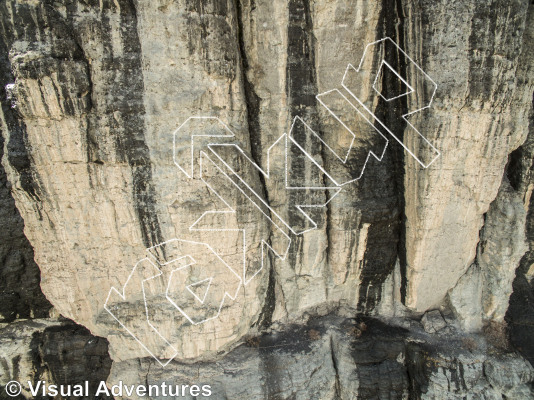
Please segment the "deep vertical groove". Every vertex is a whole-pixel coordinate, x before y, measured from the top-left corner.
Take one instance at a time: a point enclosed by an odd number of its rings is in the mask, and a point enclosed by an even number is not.
[[[234,3],[236,11],[239,57],[241,65],[241,77],[243,85],[245,100],[246,104],[247,120],[251,149],[251,155],[253,160],[258,166],[262,167],[262,149],[260,115],[260,99],[255,90],[253,83],[248,79],[247,72],[250,67],[248,60],[244,38],[243,29],[243,12],[240,0],[234,0]],[[261,186],[261,194],[269,204],[268,192],[263,174],[258,174]]]
[[[382,161],[374,166],[372,173],[367,170],[358,183],[362,192],[377,193],[373,210],[363,210],[362,222],[371,224],[368,231],[367,246],[364,256],[359,294],[358,311],[364,313],[371,312],[381,300],[383,283],[394,270],[397,258],[403,258],[403,245],[404,213],[403,209],[404,199],[404,151],[402,147],[390,140],[390,144]],[[377,40],[389,37],[402,48],[404,44],[404,20],[400,0],[383,0],[376,35]],[[407,112],[406,98],[392,104],[380,98],[374,111],[375,115],[387,125],[402,140],[406,122],[400,117]],[[393,74],[380,74],[382,94],[387,98],[392,94],[400,91],[402,86],[401,81]],[[406,63],[397,51],[384,53],[385,60],[406,80]],[[380,61],[377,56],[373,62]],[[392,9],[396,14],[392,17]]]
[[[330,334],[330,349],[331,359],[335,375],[335,399],[342,399],[341,394],[341,387],[339,370],[338,363],[336,359],[334,348],[334,344],[332,334]]]
[[[287,84],[286,89],[290,118],[292,122],[297,116],[303,119],[309,126],[316,129],[318,124],[316,95],[317,91],[317,79],[315,63],[315,38],[313,32],[313,22],[311,16],[309,0],[289,0],[288,5],[288,25],[287,38],[288,42],[287,53],[286,80]],[[290,157],[290,168],[293,176],[304,177],[306,168],[303,156]],[[298,252],[302,252],[302,235],[295,238],[288,258],[290,265],[295,266],[297,262]],[[303,127],[293,130],[292,135],[296,141],[306,148],[307,133]],[[288,191],[288,204],[299,204],[300,196],[307,195],[304,190]],[[289,219],[290,226],[297,226],[298,222],[294,221],[291,213]],[[317,152],[318,149],[313,151],[312,155]]]
[[[240,0],[234,0],[234,4],[237,23],[237,36],[242,84],[246,104],[247,118],[247,124],[249,133],[250,145],[252,159],[258,166],[262,167],[262,148],[260,114],[260,98],[256,93],[253,83],[248,79],[247,72],[250,67],[248,60],[243,30],[243,10]],[[274,260],[270,251],[267,251],[267,256],[269,260],[268,280],[267,289],[262,309],[260,311],[256,325],[264,329],[272,324],[272,317],[276,304]],[[260,173],[257,174],[260,182],[262,196],[269,204],[269,196],[264,176]],[[250,6],[253,10],[253,0],[251,0]],[[270,226],[271,232],[272,235],[272,226]]]
[[[405,188],[404,184],[405,174],[404,164],[405,166],[404,152],[402,148],[398,147],[395,153],[396,164],[398,167],[396,177],[397,192],[399,193],[398,200],[399,205],[400,239],[398,242],[398,254],[401,276],[401,301],[404,303],[406,299],[407,285],[407,273],[406,244],[406,225],[405,202]],[[402,5],[402,0],[396,0],[396,7],[398,19],[398,23],[396,28],[397,38],[397,43],[402,49],[406,48],[404,33],[404,21],[405,17]],[[404,57],[399,57],[399,71],[405,80],[407,76],[407,66]],[[407,113],[408,106],[406,100],[402,103],[401,115]]]
[[[243,12],[240,0],[234,0],[237,17],[237,30],[239,54],[241,65],[242,79],[247,112],[247,123],[249,132],[251,148],[251,153],[254,161],[261,166],[262,158],[261,126],[259,118],[260,110],[260,99],[255,91],[254,84],[248,78],[247,73],[250,69],[246,49],[243,30]],[[264,177],[260,174],[260,178],[263,188],[265,188]]]

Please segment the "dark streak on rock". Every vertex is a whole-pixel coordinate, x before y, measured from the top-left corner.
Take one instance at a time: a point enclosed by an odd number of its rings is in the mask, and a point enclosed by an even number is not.
[[[250,69],[243,33],[243,12],[240,0],[235,0],[235,5],[237,16],[237,30],[243,83],[245,99],[247,108],[247,119],[251,148],[251,152],[253,159],[258,165],[262,166],[262,150],[260,117],[260,106],[261,100],[255,91],[254,84],[248,78],[247,73]],[[264,178],[261,174],[260,177],[264,191],[266,192]]]
[[[405,170],[403,166],[405,165],[405,152],[400,146],[396,146],[396,148],[393,152],[394,162],[397,167],[395,176],[396,180],[395,184],[398,190],[399,226],[400,235],[397,250],[397,254],[400,266],[401,282],[401,301],[405,303],[407,288],[407,279],[406,240],[405,190],[404,184],[405,174]],[[405,17],[401,0],[396,0],[397,14],[399,19],[397,29],[398,34],[397,43],[401,48],[405,48],[404,27],[404,21]],[[407,67],[405,57],[399,57],[398,67],[402,76],[407,77]],[[407,102],[403,101],[401,110],[397,111],[395,117],[398,122],[399,116],[407,113]],[[402,130],[406,127],[405,123],[401,123],[400,126]]]
[[[532,332],[534,325],[534,279],[528,280],[526,274],[534,263],[534,194],[529,201],[526,222],[526,236],[529,248],[522,258],[516,271],[516,276],[513,282],[513,292],[510,297],[509,306],[506,316],[506,320],[509,326],[510,341],[530,362],[534,367],[534,339]],[[508,177],[513,188],[525,195],[530,185],[534,185],[534,94],[530,115],[529,134],[524,144],[510,154],[507,170]]]
[[[20,376],[20,368],[21,354],[17,355],[12,359],[12,375],[13,379],[18,380],[19,380]]]
[[[341,388],[338,362],[336,358],[336,355],[334,349],[334,341],[333,336],[330,336],[330,344],[331,360],[332,364],[335,374],[335,397],[336,399],[340,399],[342,398],[341,393]]]
[[[532,331],[534,324],[534,280],[526,275],[529,270],[534,263],[534,196],[531,195],[527,208],[525,232],[529,248],[520,261],[513,284],[513,291],[509,300],[509,306],[505,318],[508,325],[510,341],[516,349],[520,351],[530,362],[534,367],[534,338]],[[531,93],[531,106],[529,114],[529,130],[525,142],[517,149],[510,154],[506,172],[510,183],[513,188],[527,199],[527,194],[534,184],[534,93]],[[533,24],[534,20],[534,7],[529,4],[526,16],[526,26],[522,38],[523,48],[517,72],[518,88],[531,87],[532,81],[533,56],[530,47],[534,34]]]
[[[402,242],[404,226],[404,215],[401,211],[404,200],[404,151],[402,147],[391,140],[382,162],[369,165],[359,183],[361,192],[373,203],[369,208],[362,207],[362,222],[370,224],[361,274],[360,296],[357,311],[364,313],[371,312],[378,304],[381,298],[382,284],[393,271],[397,257],[403,258],[404,246]],[[396,0],[383,0],[376,38],[391,37],[402,49],[404,45],[403,28],[403,12],[401,4]],[[400,118],[406,111],[406,105],[404,101],[401,106],[393,107],[388,103],[380,99],[374,113],[401,139],[406,122]],[[389,93],[398,93],[401,82],[392,74],[382,74],[382,93],[387,97]],[[385,53],[386,60],[398,73],[406,79],[406,65],[397,52]],[[395,18],[390,14],[395,9]]]
[[[113,399],[106,396],[94,396],[101,381],[105,381],[109,376],[112,362],[108,354],[108,341],[103,338],[94,336],[84,327],[76,324],[68,319],[61,325],[47,328],[42,332],[35,332],[30,345],[33,365],[35,373],[33,379],[35,383],[50,376],[54,384],[61,385],[83,385],[85,381],[89,381],[89,388],[90,396],[81,399]],[[78,396],[65,397],[69,400],[80,399]],[[35,399],[48,399],[48,397],[35,397]]]
[[[288,37],[286,79],[287,84],[286,90],[291,121],[297,116],[301,118],[311,127],[316,129],[318,124],[317,105],[316,95],[317,91],[317,80],[315,62],[315,38],[313,32],[313,23],[311,17],[309,0],[288,0]],[[303,157],[299,154],[291,154],[290,159],[290,166],[291,174],[298,177],[305,176],[305,165]],[[292,248],[288,256],[290,265],[295,266],[298,258],[298,252],[302,250],[302,236],[296,236],[292,242]],[[303,192],[299,190],[288,192],[288,204],[298,204]],[[300,144],[306,143],[306,133],[304,129],[298,129],[292,134]],[[292,227],[296,225],[290,213],[289,223]]]
[[[267,288],[262,308],[259,314],[257,322],[252,326],[259,326],[259,328],[268,328],[272,323],[272,318],[276,305],[276,293],[275,289],[276,285],[276,280],[273,256],[272,252],[268,253],[270,269],[269,270],[269,274]]]
[[[20,183],[22,188],[34,201],[39,202],[39,186],[36,180],[36,175],[34,170],[32,169],[31,162],[27,147],[27,138],[26,125],[16,109],[7,98],[7,94],[5,90],[5,86],[10,83],[14,83],[15,79],[12,72],[12,66],[8,56],[12,43],[6,42],[8,38],[25,37],[31,40],[30,34],[35,30],[29,29],[22,31],[19,30],[25,25],[21,23],[12,24],[8,19],[8,14],[6,1],[0,4],[1,25],[6,32],[0,38],[0,77],[1,81],[0,94],[0,100],[4,116],[5,122],[9,131],[9,140],[7,144],[7,156],[9,162],[19,175]],[[21,15],[17,14],[14,18],[25,20],[30,17],[25,14],[26,9],[21,6]],[[7,138],[7,131],[3,134]]]
[[[40,290],[40,270],[34,260],[33,248],[24,234],[24,222],[17,209],[11,193],[12,188],[2,164],[0,162],[0,231],[3,235],[0,241],[0,313],[1,317],[0,322],[10,322],[17,318],[44,318],[48,316],[51,305]],[[0,101],[5,122],[9,132],[1,131],[0,136],[0,161],[4,155],[4,148],[5,138],[9,137],[6,154],[9,164],[18,172],[21,187],[35,202],[39,203],[39,186],[35,177],[27,147],[27,138],[26,127],[21,117],[8,98],[5,85],[15,82],[8,56],[10,45],[6,40],[16,36],[14,31],[22,24],[13,27],[7,17],[6,2],[1,2],[0,7],[0,23],[6,34],[0,36]]]
[[[136,8],[133,0],[119,0],[121,33],[123,46],[122,55],[114,54],[112,44],[110,14],[118,11],[113,1],[104,1],[101,10],[98,2],[89,2],[88,6],[95,8],[95,15],[100,15],[98,21],[88,21],[82,17],[75,3],[68,3],[66,25],[70,26],[69,32],[74,35],[72,39],[78,58],[84,62],[87,87],[83,96],[87,98],[87,124],[86,145],[89,179],[92,180],[93,166],[104,164],[110,157],[110,148],[104,148],[105,140],[100,127],[107,126],[115,144],[116,158],[118,162],[125,162],[130,166],[132,174],[132,192],[134,208],[138,219],[144,246],[151,247],[164,241],[162,235],[156,209],[157,198],[152,181],[152,169],[149,149],[146,143],[144,133],[144,85],[141,60],[142,56],[140,40],[138,36]],[[95,32],[102,37],[103,57],[100,61],[102,80],[99,85],[107,87],[105,95],[95,93],[95,85],[93,78],[95,65],[91,63],[84,51],[84,46]]]
[[[506,79],[498,79],[502,76],[493,72],[502,70],[502,59],[510,61],[527,48],[528,44],[521,47],[521,41],[517,39],[521,30],[517,29],[513,34],[500,34],[511,26],[520,27],[524,24],[526,7],[524,1],[518,0],[514,1],[500,0],[487,3],[481,2],[476,2],[471,23],[469,41],[469,50],[470,54],[468,79],[469,87],[469,95],[468,100],[473,101],[478,100],[481,104],[490,101],[493,109],[508,107],[513,98],[511,95],[512,89]]]
[[[186,18],[188,23],[187,30],[188,39],[187,44],[190,56],[197,58],[198,62],[203,66],[208,75],[224,77],[233,80],[236,76],[236,66],[239,62],[235,48],[235,39],[234,30],[227,18],[229,14],[231,1],[227,0],[186,0],[185,4]]]
[[[119,1],[121,33],[123,46],[122,55],[114,54],[110,32],[112,28],[109,16],[111,12],[119,12],[112,2],[104,2],[104,9],[96,25],[103,37],[104,57],[101,64],[105,74],[107,95],[97,99],[94,94],[93,67],[87,68],[87,77],[89,82],[91,113],[88,120],[87,149],[89,163],[101,164],[106,161],[108,149],[103,149],[99,129],[103,125],[107,125],[114,136],[116,153],[118,161],[128,163],[132,172],[132,192],[134,207],[139,223],[144,245],[150,247],[163,242],[161,230],[156,209],[157,197],[152,180],[152,168],[150,158],[150,152],[145,140],[144,129],[144,84],[142,72],[142,51],[137,29],[137,16],[134,1],[130,0]],[[83,58],[87,60],[83,52],[83,29],[73,29],[78,35],[76,42]],[[71,8],[69,23],[73,24],[76,10]],[[95,2],[94,7],[100,8]]]
[[[15,112],[10,112],[9,110],[5,110],[4,114],[9,132],[9,140],[7,144],[7,155],[10,165],[18,172],[21,188],[36,202],[40,202],[39,187],[37,179],[37,174],[32,166],[27,147],[27,137],[26,126],[22,119],[14,116]]]
[[[124,119],[124,128],[119,131],[117,152],[126,159],[132,170],[134,203],[137,216],[139,220],[145,246],[149,247],[163,242],[162,235],[155,206],[157,202],[155,190],[152,181],[152,170],[149,150],[144,138],[144,104],[143,100],[144,86],[141,61],[142,55],[140,42],[137,29],[137,18],[136,9],[132,0],[121,5],[121,24],[123,31],[125,47],[124,51],[128,55],[126,69],[117,71],[117,90],[126,92],[121,94],[122,101],[116,107],[121,111],[129,111],[128,103],[133,101],[139,108],[139,112],[128,113]],[[124,110],[119,109],[124,106]]]
[[[241,66],[241,73],[247,110],[247,121],[251,150],[252,159],[257,165],[262,166],[262,149],[260,117],[260,98],[256,93],[253,83],[247,78],[247,72],[250,68],[247,56],[247,51],[243,31],[243,7],[240,0],[234,0],[234,4],[236,12],[237,26],[237,36]],[[269,270],[269,275],[266,295],[262,309],[259,314],[257,324],[262,328],[268,327],[272,322],[272,317],[275,307],[276,298],[275,293],[275,279],[274,262],[271,251],[268,252]],[[261,185],[261,190],[260,194],[269,204],[268,192],[263,174],[257,174]],[[254,9],[253,0],[251,0],[250,8]]]

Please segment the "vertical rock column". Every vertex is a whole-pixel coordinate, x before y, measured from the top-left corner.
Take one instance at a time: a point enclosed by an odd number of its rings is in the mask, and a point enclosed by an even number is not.
[[[523,142],[527,132],[527,117],[528,101],[523,94],[531,92],[531,83],[526,85],[518,79],[518,54],[529,49],[522,44],[528,5],[525,1],[493,1],[489,3],[443,2],[424,1],[420,2],[407,2],[406,49],[436,81],[438,88],[432,107],[410,121],[442,152],[441,157],[425,171],[407,156],[405,171],[406,231],[406,305],[418,311],[423,311],[441,304],[447,292],[465,272],[475,258],[478,238],[484,215],[497,194],[509,153]]]
[[[13,78],[8,79],[1,85],[11,84],[15,124],[4,123],[3,133],[9,154],[3,160],[17,206],[26,223],[25,233],[36,250],[35,257],[41,269],[43,291],[60,313],[89,328],[91,332],[110,338],[112,357],[124,359],[149,354],[103,309],[111,286],[121,291],[138,261],[148,255],[146,249],[173,238],[198,240],[201,235],[188,229],[206,211],[226,206],[200,179],[187,179],[173,162],[173,131],[191,116],[207,115],[220,117],[236,134],[235,142],[250,153],[241,71],[235,8],[233,2],[216,1],[206,4],[186,1],[174,5],[127,1],[35,3],[8,1],[2,16],[7,35],[5,45]],[[220,318],[206,324],[192,325],[165,297],[165,290],[159,287],[150,306],[157,312],[150,316],[159,333],[173,344],[177,355],[187,358],[214,352],[240,339],[259,317],[269,275],[260,274],[246,289],[242,287],[235,302],[226,301]],[[118,320],[134,322],[139,337],[146,336],[147,348],[161,340],[147,321],[146,300],[139,280],[138,285],[118,307]],[[244,207],[244,211],[233,217],[232,226],[248,229],[248,259],[259,252],[261,234],[268,232],[268,223],[251,215],[254,207],[233,194],[229,197],[234,208]],[[230,257],[238,255],[242,245],[236,235],[213,233],[202,235],[203,240],[211,240]],[[254,185],[260,184],[254,169],[245,169],[243,175]],[[186,133],[178,142],[189,149],[192,133]],[[171,271],[168,267],[162,279],[168,281]],[[219,221],[215,229],[229,227]],[[242,264],[234,266],[241,274]]]

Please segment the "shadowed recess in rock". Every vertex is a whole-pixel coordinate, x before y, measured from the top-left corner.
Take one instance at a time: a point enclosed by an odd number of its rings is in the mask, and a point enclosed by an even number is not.
[[[39,202],[38,189],[38,185],[36,178],[35,171],[32,170],[31,161],[28,154],[26,127],[24,122],[14,106],[15,99],[11,98],[11,94],[6,92],[6,85],[15,83],[15,79],[12,72],[12,66],[8,57],[9,51],[13,43],[8,43],[9,38],[13,41],[17,38],[23,38],[29,41],[35,40],[35,27],[23,29],[31,19],[29,9],[21,6],[13,17],[15,23],[11,23],[8,17],[7,3],[3,1],[0,5],[0,14],[3,20],[2,25],[7,32],[0,39],[0,73],[1,85],[0,92],[3,115],[3,118],[9,131],[9,140],[7,144],[7,156],[11,165],[18,172],[21,186],[24,191],[36,201]],[[7,137],[7,132],[3,132],[4,137]]]
[[[308,0],[290,0],[288,4],[287,51],[286,82],[286,92],[288,100],[289,114],[289,123],[292,123],[295,117],[299,117],[314,130],[318,128],[317,108],[317,79],[315,61],[315,38],[313,34],[313,22],[311,18],[310,5]],[[291,146],[288,156],[288,167],[295,180],[303,182],[310,164],[296,147]],[[308,140],[306,129],[300,124],[299,128],[293,131],[292,135],[299,144],[312,156],[320,158],[321,149],[313,148]],[[297,252],[302,251],[302,237],[298,235],[295,239],[289,254],[289,261],[291,265],[295,266],[299,257]],[[307,192],[299,190],[288,192],[288,204],[297,204]],[[324,218],[316,213],[318,228],[324,224]],[[296,226],[299,222],[294,220],[294,216],[290,214],[289,221],[290,226]]]
[[[17,318],[46,317],[51,306],[41,291],[40,284],[40,271],[34,260],[33,249],[23,233],[24,223],[15,204],[3,165],[0,163],[0,231],[3,235],[0,241],[0,314],[4,321],[9,322]],[[20,28],[22,24],[13,25],[4,20],[8,15],[5,3],[0,3],[0,12],[2,25],[10,34],[0,36],[0,96],[3,116],[8,132],[1,132],[0,139],[0,161],[4,155],[4,148],[5,138],[10,137],[7,146],[7,159],[19,175],[20,186],[34,201],[39,202],[38,187],[26,146],[26,128],[15,107],[15,99],[6,90],[6,86],[13,83],[14,79],[11,69],[11,64],[8,58],[8,50],[12,44],[6,42],[11,36],[12,40],[16,36],[12,29]],[[23,15],[18,18],[28,17]]]
[[[401,146],[391,140],[382,162],[371,164],[358,183],[364,195],[362,201],[362,222],[370,223],[360,280],[358,312],[371,312],[380,301],[381,297],[382,284],[393,271],[397,257],[403,252],[401,238],[404,217],[401,211],[404,196],[403,179],[404,152]],[[403,48],[403,11],[400,3],[394,0],[383,0],[376,40],[389,37]],[[392,107],[380,97],[374,113],[379,117],[397,137],[402,138],[402,133],[406,123],[401,117],[406,111],[405,101],[401,109]],[[402,89],[402,82],[393,74],[380,74],[380,86],[383,97],[390,98],[390,94],[399,93]],[[406,80],[406,65],[398,53],[389,52],[385,54],[386,61]],[[396,10],[393,19],[391,10]],[[379,62],[378,58],[373,62]]]
[[[530,197],[525,227],[527,241],[529,248],[521,260],[513,283],[513,292],[510,299],[506,317],[510,333],[510,339],[513,345],[534,365],[534,337],[532,333],[534,326],[534,220],[534,195]],[[534,182],[534,107],[530,114],[530,130],[526,142],[511,154],[507,170],[511,185],[527,198]]]
[[[94,336],[85,328],[67,320],[61,325],[49,327],[40,332],[35,332],[31,344],[35,372],[34,383],[49,376],[56,385],[85,385],[86,380],[88,383],[90,396],[83,399],[108,399],[108,396],[94,396],[100,383],[108,378],[112,362],[108,354],[108,343],[106,339]],[[65,396],[67,400],[81,398],[77,396]]]

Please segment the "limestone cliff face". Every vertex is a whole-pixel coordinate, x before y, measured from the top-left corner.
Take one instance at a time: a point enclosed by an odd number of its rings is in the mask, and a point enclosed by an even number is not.
[[[168,369],[151,370],[153,381],[169,379],[183,364],[202,361],[202,379],[220,381],[219,398],[241,398],[247,391],[222,373],[228,368],[249,376],[251,398],[316,398],[443,398],[446,391],[459,398],[473,392],[484,398],[530,396],[529,384],[534,378],[529,365],[496,340],[506,319],[513,343],[532,361],[534,345],[528,331],[532,319],[532,181],[533,9],[527,0],[464,1],[404,0],[364,1],[145,0],[61,1],[7,0],[0,3],[1,151],[0,223],[8,233],[0,245],[2,314],[7,323],[16,318],[47,318],[51,303],[54,311],[108,340],[112,364],[110,380],[136,380],[157,357]],[[271,372],[290,361],[303,366],[289,381],[308,387],[299,391]],[[441,155],[425,169],[414,156],[429,148],[413,130],[417,129]],[[361,120],[348,90],[369,101],[371,123]],[[67,329],[55,317],[24,332]],[[363,57],[362,68],[381,70],[376,75],[350,75],[349,63],[357,67]],[[328,111],[332,110],[359,134],[353,141]],[[301,356],[299,343],[280,339],[275,331],[291,336],[307,336]],[[371,330],[337,316],[365,315]],[[367,45],[385,38],[398,46],[380,42],[381,53],[365,53]],[[452,391],[447,376],[466,369],[473,375],[458,378]],[[294,206],[317,205],[307,219]],[[508,377],[486,366],[500,363],[511,371]],[[437,90],[422,78],[418,66],[436,83]],[[29,357],[20,347],[5,357]],[[283,343],[288,353],[266,350]],[[407,121],[402,116],[430,104]],[[369,354],[363,347],[371,343],[379,353]],[[98,361],[109,367],[99,346]],[[55,340],[68,342],[68,335],[56,334]],[[416,95],[402,96],[408,84]],[[332,153],[350,150],[344,160]],[[256,380],[263,380],[262,389],[252,390]],[[394,73],[380,65],[382,55]],[[475,335],[475,346],[465,332]],[[373,378],[388,373],[392,378]]]

